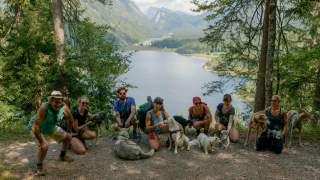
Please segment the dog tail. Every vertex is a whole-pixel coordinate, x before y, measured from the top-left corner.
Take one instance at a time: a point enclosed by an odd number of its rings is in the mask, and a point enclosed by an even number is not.
[[[151,151],[144,153],[146,152],[141,151],[141,158],[143,158],[143,159],[152,157],[154,155],[155,151],[154,149],[149,150]]]

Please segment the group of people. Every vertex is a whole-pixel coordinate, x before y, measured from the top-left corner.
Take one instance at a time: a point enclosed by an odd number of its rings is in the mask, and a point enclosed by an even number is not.
[[[89,99],[85,96],[79,97],[77,106],[71,110],[64,102],[64,98],[61,92],[54,90],[48,98],[48,102],[43,103],[34,117],[30,121],[28,126],[39,143],[39,151],[37,157],[37,173],[40,175],[44,174],[43,169],[43,161],[48,150],[48,145],[43,135],[47,135],[56,141],[62,144],[62,148],[59,156],[61,161],[74,161],[71,157],[66,155],[68,148],[72,148],[76,154],[86,154],[86,148],[85,140],[96,138],[96,134],[87,127],[86,120],[90,115],[88,111]],[[280,105],[280,96],[272,96],[272,106],[266,109],[266,113],[268,121],[266,130],[262,133],[257,142],[256,147],[258,151],[269,149],[277,153],[281,153],[283,145],[283,140],[287,127],[287,118],[281,110]],[[151,109],[146,112],[145,118],[139,120],[145,123],[144,131],[148,136],[148,140],[150,147],[156,151],[160,148],[159,134],[165,133],[169,133],[168,123],[169,115],[164,106],[164,100],[159,97],[153,98]],[[114,126],[115,130],[122,128],[126,128],[133,127],[132,139],[139,138],[138,128],[140,123],[138,121],[136,115],[137,111],[135,99],[127,96],[127,89],[121,86],[117,91],[118,95],[118,99],[114,104],[114,110],[115,122]],[[218,135],[223,130],[227,130],[230,140],[235,143],[239,141],[239,133],[235,126],[234,118],[235,114],[235,109],[232,105],[232,98],[230,94],[223,95],[223,102],[218,105],[214,117],[216,122],[214,132]],[[176,120],[183,125],[182,131],[188,125],[194,127],[198,135],[203,127],[205,135],[209,133],[209,127],[213,120],[212,114],[206,103],[202,101],[200,97],[197,96],[192,98],[192,106],[189,108],[188,119],[183,121]],[[71,130],[60,127],[59,124],[64,118],[71,126]],[[277,135],[269,135],[273,133],[277,133]]]

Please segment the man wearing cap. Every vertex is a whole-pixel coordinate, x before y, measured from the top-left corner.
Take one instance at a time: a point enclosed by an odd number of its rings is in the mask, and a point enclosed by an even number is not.
[[[204,133],[207,134],[210,126],[210,124],[212,121],[212,116],[210,111],[206,103],[202,102],[200,97],[196,96],[194,97],[193,98],[193,107],[192,105],[189,109],[189,120],[192,121],[193,126],[196,130],[197,128],[197,134],[199,134],[201,128],[204,128]]]
[[[63,102],[64,97],[62,95],[60,91],[53,91],[48,98],[48,102],[43,103],[40,107],[36,115],[29,121],[28,127],[33,133],[39,142],[39,151],[37,157],[37,175],[44,175],[43,168],[43,160],[44,160],[48,150],[48,145],[43,135],[47,135],[59,143],[62,142],[62,149],[60,155],[60,160],[70,162],[74,160],[70,157],[66,155],[66,151],[70,144],[72,138],[70,134],[65,131],[60,127],[56,125],[61,122],[62,118],[66,118],[74,127],[74,129],[78,129],[75,124],[70,110]]]
[[[133,139],[134,139],[138,138],[138,134],[136,132],[137,125],[136,120],[136,106],[134,98],[126,96],[127,92],[127,89],[124,87],[120,87],[117,91],[119,98],[115,103],[114,106],[114,112],[116,120],[116,124],[115,128],[117,129],[122,128],[129,128],[130,125],[134,126],[133,127]]]

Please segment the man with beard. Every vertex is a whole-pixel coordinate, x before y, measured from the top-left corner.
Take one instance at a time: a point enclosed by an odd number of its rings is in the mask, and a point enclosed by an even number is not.
[[[138,138],[138,134],[136,132],[137,125],[136,120],[136,106],[134,98],[126,96],[127,92],[127,89],[124,87],[120,87],[117,91],[119,99],[115,102],[114,107],[114,109],[116,121],[115,129],[124,128],[129,128],[131,124],[133,127],[133,139],[137,139]]]

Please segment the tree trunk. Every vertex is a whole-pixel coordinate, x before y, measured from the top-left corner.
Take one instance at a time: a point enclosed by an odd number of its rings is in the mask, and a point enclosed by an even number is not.
[[[320,111],[320,64],[318,65],[317,80],[316,85],[315,92],[314,101],[313,99],[314,110],[319,111]]]
[[[270,4],[270,0],[266,0],[265,5],[264,19],[263,26],[263,32],[261,48],[261,52],[259,61],[257,77],[256,86],[255,102],[254,111],[256,112],[264,109],[265,107],[265,84],[266,64],[266,60],[268,49],[268,38],[269,14]]]
[[[62,1],[60,0],[52,0],[53,16],[54,31],[56,43],[56,47],[57,59],[58,61],[60,66],[63,66],[65,62],[65,58],[64,43],[64,28],[62,18],[63,18],[62,9]]]
[[[277,0],[270,0],[269,18],[268,37],[268,45],[266,61],[266,67],[265,88],[265,98],[266,106],[270,106],[271,99],[273,94],[273,65],[275,50],[276,33],[277,33],[276,29],[277,19],[277,10],[276,12],[277,4]]]

